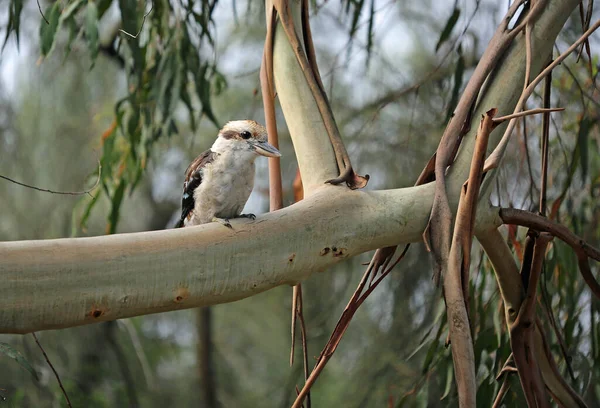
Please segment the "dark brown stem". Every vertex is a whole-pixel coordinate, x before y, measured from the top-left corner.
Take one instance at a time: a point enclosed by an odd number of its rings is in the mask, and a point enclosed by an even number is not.
[[[600,285],[592,274],[589,264],[588,257],[600,262],[600,251],[586,243],[584,240],[573,233],[567,228],[544,217],[527,211],[510,208],[500,208],[499,215],[504,224],[511,224],[524,226],[539,231],[547,232],[558,238],[570,246],[575,252],[578,259],[581,274],[584,280],[590,288],[596,297],[600,298]]]
[[[56,379],[65,398],[68,407],[70,408],[73,406],[72,405],[66,391],[58,374],[56,370],[49,359],[44,349],[40,343],[35,333],[36,332],[31,333],[36,343],[42,352],[45,359],[47,363],[53,372]]]
[[[366,270],[356,289],[344,310],[320,355],[315,366],[293,404],[291,408],[300,408],[310,389],[336,350],[354,315],[364,301],[378,285],[391,271],[405,255],[408,249],[408,245],[397,260],[391,266],[387,267],[395,253],[396,247],[390,247],[378,249]],[[364,290],[371,274],[377,274],[380,269],[385,269],[380,277],[374,281]]]
[[[533,336],[536,321],[535,310],[537,287],[541,273],[545,256],[545,252],[548,244],[553,237],[547,233],[542,233],[535,241],[528,286],[525,299],[521,305],[517,318],[510,328],[510,341],[514,359],[518,372],[523,391],[530,408],[538,407],[543,408],[550,407],[549,400],[537,361],[534,350]]]
[[[548,142],[549,138],[550,116],[550,112],[545,112],[543,115],[542,138],[541,148],[542,160],[541,185],[540,194],[539,211],[541,215],[546,215],[546,199],[547,183],[548,161]],[[551,85],[552,75],[551,71],[545,79],[543,105],[544,108],[549,108],[551,95]]]
[[[217,407],[216,386],[213,360],[212,321],[212,311],[211,307],[208,306],[196,309],[197,317],[196,321],[198,338],[197,345],[197,360],[200,390],[200,399],[202,407],[211,408]]]

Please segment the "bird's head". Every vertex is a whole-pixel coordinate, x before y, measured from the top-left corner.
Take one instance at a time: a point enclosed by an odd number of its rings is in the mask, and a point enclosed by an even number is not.
[[[220,131],[217,139],[211,149],[217,153],[232,152],[243,154],[248,154],[250,158],[255,155],[260,155],[268,157],[281,157],[280,151],[267,142],[267,132],[264,126],[252,120],[229,121]]]

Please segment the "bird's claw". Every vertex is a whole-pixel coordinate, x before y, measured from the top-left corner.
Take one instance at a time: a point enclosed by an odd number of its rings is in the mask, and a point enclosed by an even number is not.
[[[212,222],[217,222],[223,225],[228,228],[233,228],[231,224],[230,223],[229,219],[225,218],[212,217]]]
[[[247,213],[249,214],[240,214],[239,218],[247,218],[251,220],[255,220],[256,219],[256,215],[251,213]]]

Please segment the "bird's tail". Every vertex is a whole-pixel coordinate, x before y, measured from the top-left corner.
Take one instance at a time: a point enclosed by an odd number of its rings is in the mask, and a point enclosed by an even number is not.
[[[175,224],[174,228],[180,228],[184,226],[184,218],[182,218]]]

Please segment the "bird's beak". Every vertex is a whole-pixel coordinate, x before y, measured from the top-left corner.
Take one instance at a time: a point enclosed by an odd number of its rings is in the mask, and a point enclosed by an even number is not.
[[[277,148],[267,142],[259,142],[255,144],[254,143],[255,150],[257,154],[267,157],[279,157],[282,155],[281,154]]]

